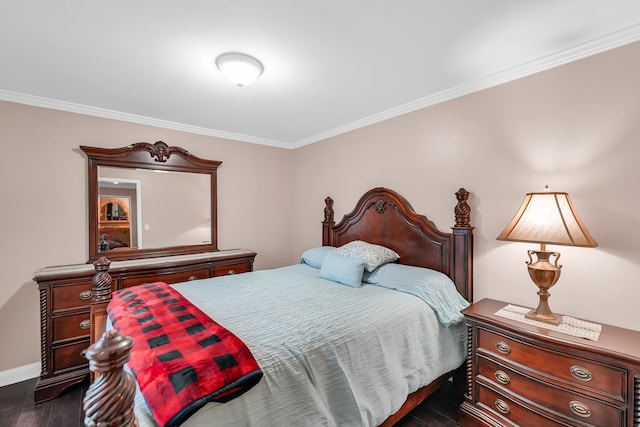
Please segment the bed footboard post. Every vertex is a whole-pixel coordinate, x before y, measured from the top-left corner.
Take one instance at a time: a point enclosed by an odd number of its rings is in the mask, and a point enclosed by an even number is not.
[[[123,370],[123,366],[130,359],[130,351],[133,345],[133,338],[121,335],[117,331],[111,330],[103,334],[99,341],[91,345],[87,351],[86,356],[89,360],[89,366],[92,373],[96,378],[87,391],[83,400],[83,408],[85,416],[84,423],[87,427],[107,426],[114,427],[138,427],[138,422],[134,413],[134,397],[136,388],[134,379],[129,373]]]
[[[335,225],[334,216],[333,203],[333,199],[330,197],[325,197],[324,219],[322,223],[323,229],[323,246],[334,246],[333,238],[333,234],[331,232],[332,227]]]
[[[470,224],[471,209],[467,202],[470,193],[462,187],[455,193],[458,203],[454,209],[455,217],[455,226],[452,227],[454,248],[453,253],[453,279],[459,291],[467,301],[473,302],[473,228]]]
[[[96,273],[93,279],[92,286],[92,298],[90,308],[91,333],[90,338],[92,344],[97,342],[106,329],[106,319],[107,317],[106,308],[111,298],[111,287],[112,279],[108,271],[111,263],[106,257],[101,257],[93,263]]]

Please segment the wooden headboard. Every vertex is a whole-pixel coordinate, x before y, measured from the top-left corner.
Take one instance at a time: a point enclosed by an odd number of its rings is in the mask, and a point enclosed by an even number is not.
[[[455,283],[460,294],[469,301],[473,301],[473,276],[472,272],[473,240],[473,229],[470,225],[470,208],[467,202],[469,194],[463,187],[456,193],[457,203],[454,209],[455,223],[451,232],[442,232],[425,216],[416,213],[406,199],[394,191],[380,186],[369,191],[362,196],[353,211],[348,214],[336,225],[334,220],[333,201],[329,196],[325,200],[323,228],[323,246],[340,246],[355,240],[361,240],[391,248],[400,255],[399,263],[433,269],[447,274]]]

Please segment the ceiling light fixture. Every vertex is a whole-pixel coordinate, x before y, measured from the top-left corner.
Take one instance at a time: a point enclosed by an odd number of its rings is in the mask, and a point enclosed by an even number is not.
[[[228,80],[240,87],[248,86],[254,82],[262,73],[264,69],[263,65],[255,58],[245,54],[234,52],[224,53],[218,56],[215,61],[216,65]]]

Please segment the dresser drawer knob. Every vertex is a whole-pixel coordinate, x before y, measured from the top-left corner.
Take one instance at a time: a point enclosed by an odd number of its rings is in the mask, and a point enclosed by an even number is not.
[[[502,384],[506,385],[510,383],[510,378],[507,373],[501,370],[496,370],[495,375],[496,380]]]
[[[502,341],[498,341],[495,345],[498,351],[501,353],[505,354],[505,355],[510,353],[512,351],[511,350],[510,346],[506,343]]]
[[[91,321],[87,319],[80,322],[79,325],[80,329],[81,329],[85,330],[90,328],[91,326]]]
[[[188,277],[188,281],[193,281],[198,279],[198,277],[194,275],[192,275]]]
[[[504,401],[500,399],[496,399],[495,403],[496,409],[500,412],[504,414],[509,414],[510,412],[510,408],[508,404]]]
[[[573,377],[581,381],[589,381],[593,379],[593,376],[591,372],[586,368],[576,365],[570,367],[570,372]]]
[[[79,298],[82,300],[90,300],[93,296],[92,292],[87,290],[88,291],[84,291],[79,294]]]
[[[231,275],[236,274],[235,270],[231,269],[226,273],[229,275]]]
[[[576,415],[581,417],[586,418],[590,417],[592,414],[590,408],[585,404],[578,401],[570,401],[569,403],[569,407],[572,412]]]
[[[80,352],[80,356],[83,358],[86,358],[86,353],[88,349],[84,349]]]

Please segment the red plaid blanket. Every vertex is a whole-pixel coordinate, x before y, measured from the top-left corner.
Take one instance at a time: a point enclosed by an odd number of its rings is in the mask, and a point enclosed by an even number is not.
[[[132,287],[115,292],[107,309],[112,325],[123,334],[133,337],[135,342],[128,364],[155,419],[162,426],[178,426],[203,405],[211,401],[226,402],[242,394],[258,383],[262,376],[262,372],[249,350],[241,340],[210,318],[167,284],[159,282]]]

